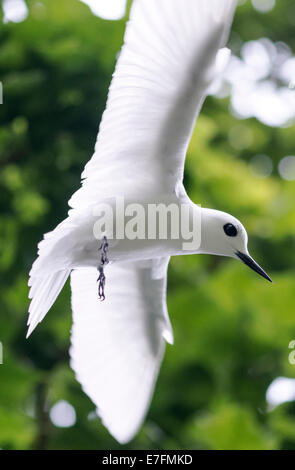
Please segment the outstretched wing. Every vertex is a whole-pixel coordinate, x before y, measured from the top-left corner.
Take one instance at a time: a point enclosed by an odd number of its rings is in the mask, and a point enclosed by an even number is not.
[[[111,84],[106,109],[101,122],[94,155],[86,166],[82,176],[84,180],[82,187],[74,194],[68,203],[75,209],[80,209],[96,203],[103,198],[124,195],[152,194],[173,192],[178,182],[182,180],[186,152],[193,127],[207,91],[218,70],[216,58],[219,50],[226,42],[237,0],[134,0],[129,23],[125,35],[124,43]]]
[[[120,196],[141,197],[174,192],[182,178],[186,151],[194,123],[210,84],[220,66],[220,60],[216,62],[217,52],[226,40],[231,23],[236,0],[134,0],[131,14],[131,18],[126,31],[125,40],[110,88],[107,104],[101,124],[94,155],[87,165],[83,174],[84,181],[82,187],[71,197],[70,204],[75,210],[70,212],[70,217],[54,230],[39,244],[39,255],[30,273],[31,299],[28,335],[44,317],[51,307],[63,286],[71,269],[71,257],[76,243],[69,235],[78,218],[80,228],[84,223],[86,209],[109,197]]]
[[[129,441],[137,431],[143,420],[150,402],[165,348],[164,337],[169,343],[173,341],[172,331],[166,306],[166,281],[169,258],[164,258],[159,261],[150,261],[115,264],[106,268],[108,288],[108,295],[105,302],[99,303],[97,293],[97,270],[92,268],[74,270],[71,275],[73,319],[71,358],[71,364],[82,387],[98,408],[98,412],[104,424],[113,436],[121,443]]]

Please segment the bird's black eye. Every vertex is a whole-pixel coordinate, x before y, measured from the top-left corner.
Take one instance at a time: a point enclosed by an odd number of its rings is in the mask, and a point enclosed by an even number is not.
[[[230,237],[234,237],[237,236],[238,231],[234,225],[230,223],[226,224],[225,224],[223,228],[226,235]]]

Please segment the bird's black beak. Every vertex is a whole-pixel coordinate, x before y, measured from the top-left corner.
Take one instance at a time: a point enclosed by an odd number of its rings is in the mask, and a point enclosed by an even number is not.
[[[257,273],[266,279],[271,282],[273,282],[271,279],[263,269],[255,262],[253,258],[250,257],[250,256],[239,251],[235,253],[241,261]]]

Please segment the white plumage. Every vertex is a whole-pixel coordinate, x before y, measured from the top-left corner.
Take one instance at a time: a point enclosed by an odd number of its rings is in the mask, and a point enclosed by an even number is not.
[[[155,381],[157,377],[165,346],[165,339],[172,343],[172,331],[166,308],[166,271],[160,279],[153,279],[153,261],[114,264],[108,270],[108,296],[106,301],[98,305],[97,294],[97,269],[87,268],[73,271],[71,277],[73,320],[71,358],[71,364],[84,390],[98,407],[98,413],[106,427],[119,442],[124,443],[132,438],[143,420],[150,401]],[[168,258],[163,263],[167,271]]]
[[[124,44],[111,83],[106,107],[100,127],[94,154],[81,176],[85,178],[82,188],[74,194],[69,203],[75,210],[85,208],[103,198],[121,195],[131,195],[173,192],[176,185],[182,181],[185,157],[195,120],[206,95],[206,91],[216,73],[216,56],[220,47],[224,45],[231,22],[235,0],[135,0],[124,39]]]
[[[166,306],[166,280],[170,249],[148,261],[146,252],[137,250],[136,255],[127,243],[118,252],[116,247],[110,250],[111,264],[106,268],[107,280],[107,300],[101,304],[97,298],[97,281],[98,247],[92,233],[93,220],[92,209],[94,205],[108,198],[120,196],[145,199],[158,194],[187,199],[182,183],[186,152],[194,124],[209,87],[219,70],[225,53],[216,61],[218,52],[227,40],[236,0],[134,0],[122,48],[110,88],[107,104],[100,127],[94,154],[82,174],[83,186],[71,197],[69,217],[39,243],[39,255],[30,272],[30,296],[29,335],[51,307],[71,272],[73,322],[71,356],[71,364],[84,390],[96,405],[103,422],[115,438],[122,443],[132,439],[145,417],[164,352],[165,340],[172,343],[173,337]]]

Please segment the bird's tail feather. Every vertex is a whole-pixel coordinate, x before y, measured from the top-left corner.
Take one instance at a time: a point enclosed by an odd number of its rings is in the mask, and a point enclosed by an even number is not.
[[[44,235],[43,239],[38,245],[38,257],[34,262],[30,271],[28,284],[30,288],[29,294],[29,298],[32,299],[29,308],[28,329],[27,338],[43,319],[52,306],[63,287],[71,271],[71,255],[74,250],[71,244],[75,238],[73,234],[77,228],[77,224],[73,220],[68,218],[61,223],[52,231]]]
[[[28,338],[36,327],[43,319],[52,306],[64,285],[70,273],[70,270],[62,270],[48,275],[47,277],[39,277],[31,276],[30,281],[31,289],[28,297],[32,299],[29,309],[28,328],[27,336]]]

